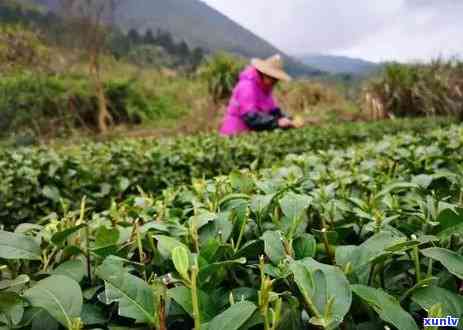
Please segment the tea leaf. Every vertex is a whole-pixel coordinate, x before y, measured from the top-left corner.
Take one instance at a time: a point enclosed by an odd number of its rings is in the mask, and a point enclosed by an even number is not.
[[[71,260],[63,263],[53,270],[51,273],[55,275],[64,275],[69,277],[73,279],[77,282],[81,282],[85,275],[85,266],[81,260]]]
[[[422,254],[430,258],[434,259],[438,261],[447,268],[449,272],[450,272],[459,278],[463,280],[463,256],[455,252],[446,249],[440,248],[427,248],[429,249],[420,250]]]
[[[419,330],[411,315],[404,310],[396,299],[382,290],[362,285],[352,285],[352,291],[371,307],[373,308],[382,320],[393,325],[397,328],[403,330]]]
[[[293,247],[295,254],[296,259],[303,259],[309,257],[314,257],[316,253],[316,241],[314,237],[312,235],[308,234],[303,234],[302,236],[296,239],[293,243]]]
[[[108,304],[116,301],[119,305],[118,315],[134,319],[140,322],[145,322],[149,324],[156,324],[155,312],[156,310],[153,292],[146,282],[139,278],[130,274],[122,267],[122,263],[117,260],[113,260],[109,258],[104,261],[102,265],[97,268],[96,275],[105,281],[105,299]]]
[[[282,241],[282,237],[280,233],[275,231],[268,231],[263,234],[262,238],[265,244],[265,254],[269,257],[273,264],[278,265],[282,260],[286,258],[286,253]]]
[[[0,316],[3,314],[8,322],[9,324],[10,322],[14,325],[16,325],[21,321],[24,312],[23,301],[19,295],[13,292],[0,292]]]
[[[79,317],[81,313],[83,302],[82,292],[77,282],[69,277],[61,275],[53,275],[40,281],[31,288],[25,291],[24,296],[29,302],[31,306],[43,308],[56,320],[64,326],[69,327],[73,319]]]
[[[429,312],[435,304],[440,304],[444,316],[451,315],[455,317],[459,317],[463,316],[463,297],[445,289],[439,287],[433,286],[425,287],[415,290],[412,296],[412,300],[419,305],[424,309]]]
[[[254,312],[257,308],[253,303],[249,302],[241,302],[233,305],[223,312],[212,319],[208,326],[209,329],[233,330],[237,330],[250,319]]]
[[[5,231],[0,231],[0,258],[7,259],[17,259],[36,260],[40,260],[41,256],[41,250],[39,245],[31,238],[21,234],[7,232]]]
[[[178,272],[185,280],[189,280],[189,276],[188,272],[189,268],[189,252],[185,247],[181,246],[176,246],[172,251],[172,259],[175,267]]]

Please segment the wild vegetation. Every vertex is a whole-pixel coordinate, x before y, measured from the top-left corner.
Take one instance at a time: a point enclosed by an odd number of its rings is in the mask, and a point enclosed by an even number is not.
[[[176,41],[169,31],[159,30],[154,33],[151,29],[147,29],[143,34],[134,29],[124,32],[114,25],[107,33],[104,42],[105,51],[115,57],[143,67],[154,68],[166,67],[180,70],[193,71],[202,61],[205,51],[198,47],[192,48],[184,41]],[[77,28],[69,24],[69,16],[65,19],[54,12],[41,10],[37,6],[21,4],[14,1],[6,1],[0,4],[0,17],[2,21],[2,27],[9,26],[21,26],[23,31],[31,30],[38,32],[41,38],[49,45],[71,48],[80,46],[75,37]],[[60,0],[65,5],[67,0]],[[39,59],[43,56],[38,55],[35,59]],[[78,16],[83,16],[81,11]]]
[[[111,136],[130,135],[139,136],[205,132],[216,131],[227,100],[242,68],[246,65],[246,60],[223,52],[203,59],[203,51],[197,47],[192,49],[184,42],[175,40],[169,32],[147,30],[143,33],[133,29],[124,33],[116,28],[101,30],[97,22],[94,28],[81,31],[85,38],[75,38],[71,35],[79,30],[80,22],[91,20],[92,15],[67,15],[67,21],[58,15],[8,1],[0,5],[0,14],[7,24],[0,27],[0,69],[3,74],[0,91],[1,135],[19,145],[46,141],[58,137],[79,136],[82,130],[91,135],[99,131]],[[300,80],[280,86],[276,92],[279,102],[286,111],[301,118],[308,124],[321,124],[339,121],[361,121],[396,116],[449,115],[461,116],[461,63],[436,62],[431,65],[409,65],[391,64],[375,78],[366,82],[362,93],[359,87],[361,82],[334,76],[317,80]],[[89,46],[95,37],[104,44],[97,49]],[[140,132],[132,132],[137,125]]]
[[[86,62],[78,59],[84,54],[70,52],[66,49],[49,46],[41,36],[20,26],[7,26],[0,31],[0,54],[5,60],[2,64],[3,77],[0,92],[0,111],[3,115],[0,124],[3,138],[8,137],[21,141],[43,141],[58,137],[65,137],[82,130],[90,134],[100,128],[98,117],[100,103],[94,87],[94,78],[84,73],[88,70]],[[99,62],[100,77],[105,98],[105,105],[111,119],[112,129],[120,125],[161,126],[171,119],[176,119],[177,131],[197,132],[216,131],[221,115],[221,110],[235,83],[239,72],[246,64],[243,60],[222,53],[211,57],[202,63],[195,74],[189,74],[171,71],[144,63],[153,56],[163,62],[162,54],[151,54],[149,50],[145,53],[143,47],[138,49],[141,57],[132,63],[104,53]],[[333,113],[347,104],[334,88],[327,88],[306,82],[292,84],[281,88],[279,98],[293,114],[308,114],[322,108],[324,112]]]
[[[406,65],[402,64],[390,64],[386,66],[383,75],[367,84],[364,94],[367,110],[374,112],[380,117],[390,115],[399,117],[412,116],[454,115],[461,120],[463,115],[463,63],[456,60],[450,61],[436,60],[429,64]]]

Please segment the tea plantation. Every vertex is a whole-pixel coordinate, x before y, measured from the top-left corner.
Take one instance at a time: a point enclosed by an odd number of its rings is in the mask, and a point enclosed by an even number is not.
[[[163,141],[133,140],[56,149],[40,148],[6,149],[0,151],[0,220],[5,228],[0,233],[0,329],[139,329],[252,330],[343,329],[362,330],[387,329],[422,330],[425,317],[461,318],[463,313],[463,128],[445,120],[423,119],[313,128],[224,139],[212,135]]]

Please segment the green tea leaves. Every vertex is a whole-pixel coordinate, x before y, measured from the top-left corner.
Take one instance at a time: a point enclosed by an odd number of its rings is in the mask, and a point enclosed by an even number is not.
[[[331,329],[340,324],[349,310],[352,300],[352,293],[347,279],[340,269],[334,266],[322,264],[310,258],[294,262],[290,264],[290,268],[294,275],[294,279],[308,306],[311,306],[309,311],[312,317],[311,323]]]
[[[40,260],[41,256],[41,249],[39,245],[31,238],[21,234],[7,232],[5,231],[0,231],[0,258],[7,259],[17,259],[36,260]]]
[[[188,250],[186,246],[182,243],[175,239],[168,236],[161,235],[157,235],[153,237],[158,241],[158,248],[160,253],[163,258],[168,259],[170,258],[173,250],[177,247],[182,247],[187,250]]]
[[[60,275],[53,275],[40,281],[24,293],[24,297],[28,300],[31,306],[43,308],[55,319],[64,326],[69,328],[76,318],[80,317],[83,301],[81,289],[76,281],[66,276]]]
[[[308,234],[303,234],[303,235],[297,238],[293,243],[293,247],[296,259],[303,259],[308,257],[312,258],[315,256],[316,252],[316,241],[314,237],[312,235]]]
[[[177,287],[168,290],[168,296],[173,299],[176,303],[180,305],[186,313],[193,317],[192,297],[190,289],[185,287]],[[217,311],[217,307],[211,297],[210,297],[203,291],[199,290],[198,296],[199,302],[200,318],[202,322],[208,322],[215,316]]]
[[[249,302],[241,302],[233,305],[226,310],[222,313],[213,318],[208,325],[208,329],[213,330],[211,329],[232,330],[237,330],[249,320],[257,308],[253,303]]]
[[[184,279],[189,281],[189,275],[188,273],[190,265],[189,260],[190,256],[189,252],[185,247],[181,246],[176,246],[172,251],[172,259],[175,267],[178,272],[183,278]]]
[[[139,278],[130,274],[122,268],[122,263],[116,260],[106,259],[101,266],[97,268],[96,275],[105,281],[105,291],[104,296],[106,303],[118,302],[119,308],[119,315],[133,319],[137,321],[152,324],[156,323],[155,313],[156,309],[153,292],[146,282]]]
[[[285,249],[283,243],[283,239],[280,232],[272,231],[268,231],[261,237],[264,241],[265,245],[265,254],[269,257],[273,264],[278,265],[282,260],[286,258],[286,254]]]
[[[281,208],[284,215],[288,218],[292,220],[299,219],[304,214],[305,210],[309,207],[311,202],[311,198],[307,196],[296,194],[291,192],[286,194],[279,202]]]
[[[442,310],[443,316],[451,315],[455,317],[459,317],[463,316],[463,298],[462,296],[445,289],[438,287],[434,286],[431,286],[418,289],[413,293],[412,298],[413,301],[418,304],[424,309],[428,312],[435,304],[440,304]]]
[[[434,259],[438,261],[447,268],[449,272],[450,272],[459,278],[463,280],[463,256],[455,252],[446,249],[440,248],[429,248],[420,251],[425,256]]]
[[[376,312],[382,320],[393,325],[397,328],[403,330],[419,330],[411,315],[406,312],[400,305],[398,301],[393,297],[381,290],[361,285],[352,285],[352,291],[358,296]]]
[[[64,275],[69,277],[73,279],[77,282],[81,282],[85,275],[85,266],[81,260],[69,260],[71,261],[67,261],[60,265],[52,271],[52,274],[59,275]]]
[[[21,297],[17,294],[13,292],[0,292],[0,316],[3,316],[6,320],[8,324],[13,325],[17,325],[21,320],[23,316],[24,310],[23,301]]]

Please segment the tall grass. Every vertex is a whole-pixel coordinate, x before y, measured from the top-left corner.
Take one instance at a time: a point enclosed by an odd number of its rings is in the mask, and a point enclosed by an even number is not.
[[[218,103],[225,100],[230,97],[234,86],[239,78],[239,73],[244,69],[246,62],[238,57],[225,53],[218,53],[206,59],[199,69],[199,74],[202,79],[207,82],[209,92],[215,103]]]
[[[97,101],[92,90],[92,85],[86,76],[78,75],[54,75],[23,72],[3,77],[0,81],[0,136],[10,135],[20,131],[39,138],[46,138],[70,134],[75,129],[86,129],[91,133],[96,130]],[[165,119],[177,119],[185,115],[190,110],[189,106],[198,94],[206,92],[199,92],[199,85],[185,78],[181,78],[169,82],[158,74],[140,79],[131,80],[122,76],[105,79],[104,88],[108,103],[108,108],[116,124],[147,124]]]
[[[386,66],[382,74],[377,78],[368,82],[363,93],[364,107],[367,111],[372,112],[377,116],[415,116],[453,115],[463,119],[463,62],[436,60],[428,64],[416,64],[410,65],[393,63]]]

